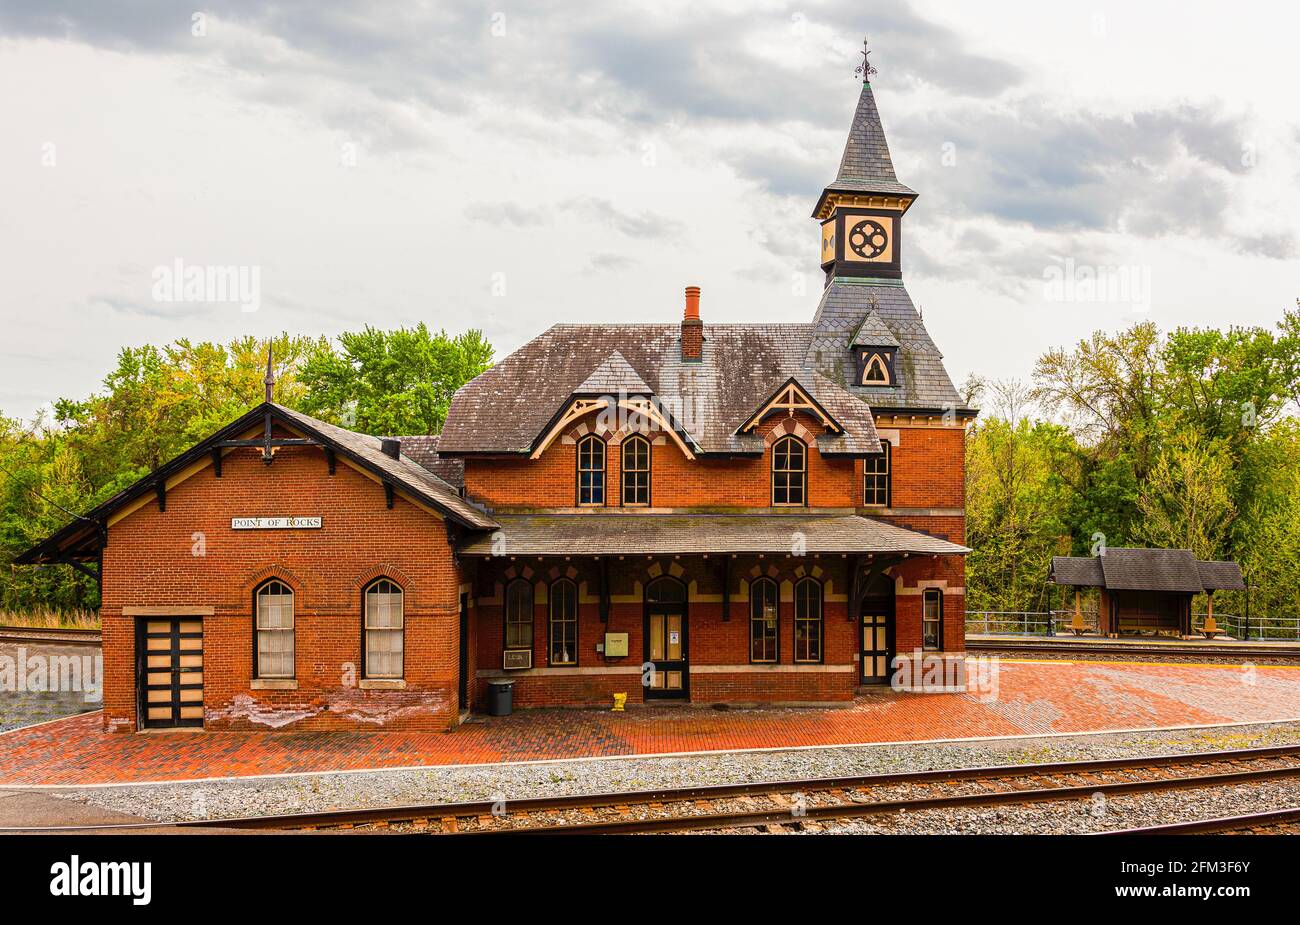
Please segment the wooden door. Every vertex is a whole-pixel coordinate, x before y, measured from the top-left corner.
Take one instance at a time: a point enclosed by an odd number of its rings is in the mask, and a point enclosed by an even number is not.
[[[137,620],[137,671],[140,727],[148,728],[203,727],[203,629],[201,619],[193,617],[148,617]]]

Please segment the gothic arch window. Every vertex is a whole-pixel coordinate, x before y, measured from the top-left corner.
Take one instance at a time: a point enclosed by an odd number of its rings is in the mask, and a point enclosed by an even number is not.
[[[603,440],[594,435],[587,435],[580,440],[577,447],[577,501],[580,506],[594,506],[603,505],[605,500],[606,448]]]
[[[800,440],[791,436],[785,436],[778,440],[772,447],[772,505],[777,506],[804,506],[807,502],[806,494],[807,480],[807,448]]]
[[[861,385],[890,385],[890,379],[888,367],[881,354],[876,353],[869,356],[863,370]]]
[[[401,587],[390,579],[382,578],[371,583],[364,592],[364,629],[363,640],[365,675],[366,679],[401,679],[404,674],[404,593]]]
[[[779,596],[776,582],[770,578],[759,578],[750,584],[750,663],[773,663],[779,660]]]
[[[572,580],[563,577],[551,585],[548,599],[549,603],[548,630],[549,638],[548,663],[552,666],[576,665],[578,661],[577,635],[578,627],[578,599],[577,588]]]
[[[295,677],[295,640],[294,593],[290,587],[281,581],[272,579],[262,584],[255,593],[256,628],[254,677],[261,679],[291,679]]]
[[[823,633],[824,627],[821,584],[813,578],[804,578],[795,586],[794,615],[794,634],[795,650],[794,661],[799,662],[817,663],[823,660]]]
[[[648,506],[650,502],[651,447],[649,442],[644,436],[636,435],[625,440],[622,444],[622,505],[627,506]]]

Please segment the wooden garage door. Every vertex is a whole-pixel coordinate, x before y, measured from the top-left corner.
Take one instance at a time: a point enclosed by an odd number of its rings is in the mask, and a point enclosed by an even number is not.
[[[197,618],[160,618],[150,617],[139,620],[137,636],[138,650],[139,707],[143,726],[147,728],[203,726],[203,622]]]

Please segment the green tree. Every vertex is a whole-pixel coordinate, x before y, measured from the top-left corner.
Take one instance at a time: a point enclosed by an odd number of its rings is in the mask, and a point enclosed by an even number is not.
[[[1170,441],[1143,486],[1139,500],[1138,538],[1150,546],[1190,549],[1198,558],[1217,559],[1225,553],[1232,525],[1238,514],[1232,496],[1233,460],[1221,441],[1203,442],[1191,434],[1180,434]]]
[[[491,366],[493,350],[478,330],[470,330],[453,338],[441,330],[434,334],[422,322],[415,327],[384,331],[367,326],[364,330],[339,335],[340,353],[324,345],[310,354],[300,375],[306,390],[301,409],[325,420],[375,435],[432,434],[440,432],[456,389]]]
[[[967,544],[973,549],[967,560],[968,605],[971,609],[1007,611],[1041,610],[1048,604],[1046,579],[1052,556],[1067,551],[1060,546],[1068,531],[1063,515],[1070,507],[1073,490],[1068,476],[1076,464],[1078,447],[1067,429],[1057,424],[1031,420],[1024,414],[1028,393],[1016,382],[989,384],[994,405],[968,434],[966,459],[967,497]]]

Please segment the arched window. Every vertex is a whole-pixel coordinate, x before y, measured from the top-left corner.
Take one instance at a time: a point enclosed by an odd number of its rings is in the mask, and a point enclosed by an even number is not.
[[[364,653],[365,677],[369,679],[401,679],[404,674],[404,593],[400,586],[388,579],[379,579],[368,586],[364,595]]]
[[[534,600],[532,583],[521,578],[515,580],[508,585],[506,592],[505,633],[505,649],[531,649],[533,645]]]
[[[862,385],[890,385],[888,368],[883,357],[879,354],[872,354],[866,364],[862,376]]]
[[[622,503],[626,506],[648,506],[650,502],[650,442],[643,436],[632,436],[622,443]]]
[[[578,661],[577,636],[578,624],[578,598],[576,585],[570,579],[560,579],[551,585],[549,596],[549,616],[548,620],[549,648],[548,663],[553,666],[576,665]]]
[[[645,594],[645,598],[648,603],[680,603],[686,601],[685,587],[681,581],[675,578],[665,576],[654,579],[647,587]]]
[[[256,620],[256,662],[254,668],[254,677],[261,679],[290,679],[295,676],[294,595],[292,589],[279,580],[271,580],[263,584],[255,594]]]
[[[750,583],[750,662],[755,663],[770,663],[778,661],[779,617],[779,597],[776,582],[769,578],[762,578]]]
[[[605,496],[605,443],[596,435],[588,435],[578,442],[577,461],[578,505],[603,505]]]
[[[772,454],[772,505],[777,506],[803,506],[806,502],[806,448],[800,440],[791,436],[784,436],[774,444]]]
[[[823,634],[822,589],[820,583],[811,578],[804,578],[795,586],[795,662],[821,662],[823,657]]]
[[[864,462],[864,505],[869,506],[882,506],[886,507],[890,505],[892,450],[890,442],[881,440],[882,451],[880,455],[866,458]]]

